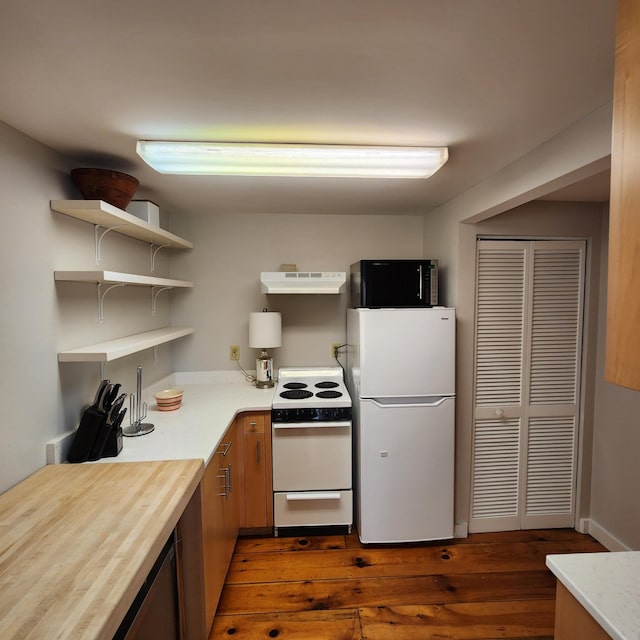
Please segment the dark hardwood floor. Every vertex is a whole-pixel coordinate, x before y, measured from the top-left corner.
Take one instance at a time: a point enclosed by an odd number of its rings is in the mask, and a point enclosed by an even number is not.
[[[606,551],[594,538],[563,529],[474,534],[467,538],[445,542],[387,546],[361,544],[356,534],[289,537],[242,538],[238,540],[209,640],[253,640],[275,638],[283,640],[413,640],[440,639],[470,640],[503,639],[553,639],[555,579],[545,565],[546,554]]]

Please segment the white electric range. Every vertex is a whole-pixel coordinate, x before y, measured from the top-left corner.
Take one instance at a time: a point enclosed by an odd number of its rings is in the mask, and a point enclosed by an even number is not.
[[[277,386],[272,405],[272,436],[274,511],[274,530],[276,537],[281,527],[299,527],[344,525],[350,532],[353,519],[351,399],[344,383],[341,367],[280,368]]]

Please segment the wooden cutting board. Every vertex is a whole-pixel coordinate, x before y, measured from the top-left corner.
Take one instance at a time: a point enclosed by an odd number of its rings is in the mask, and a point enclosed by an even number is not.
[[[47,466],[0,496],[0,637],[4,640],[57,638],[82,639],[111,639],[157,557],[198,485],[204,470],[203,460],[170,461]]]

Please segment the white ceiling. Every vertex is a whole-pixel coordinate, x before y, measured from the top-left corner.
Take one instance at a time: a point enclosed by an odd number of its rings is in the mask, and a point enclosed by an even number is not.
[[[142,181],[138,197],[148,197],[165,209],[195,213],[423,213],[473,186],[612,99],[615,0],[181,0],[2,0],[0,12],[0,119],[71,158],[76,166],[101,166],[129,172]],[[135,155],[136,139],[427,145],[449,145],[450,161],[430,180],[391,180],[166,176],[155,173]]]

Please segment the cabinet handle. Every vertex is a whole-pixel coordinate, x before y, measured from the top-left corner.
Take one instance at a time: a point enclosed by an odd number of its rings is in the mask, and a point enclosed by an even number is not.
[[[227,468],[228,482],[228,489],[229,493],[231,493],[233,489],[232,488],[232,465],[233,464],[229,463]]]
[[[218,475],[217,477],[224,480],[224,492],[217,494],[221,497],[224,497],[227,501],[229,498],[229,469],[226,467],[222,469],[222,475]]]
[[[223,443],[221,446],[222,449],[219,452],[224,458],[228,453],[232,445],[232,443]]]
[[[257,464],[260,464],[261,462],[261,455],[260,440],[256,440],[256,458]]]
[[[257,424],[257,422],[255,421],[251,421],[250,420],[249,425],[255,427]]]

